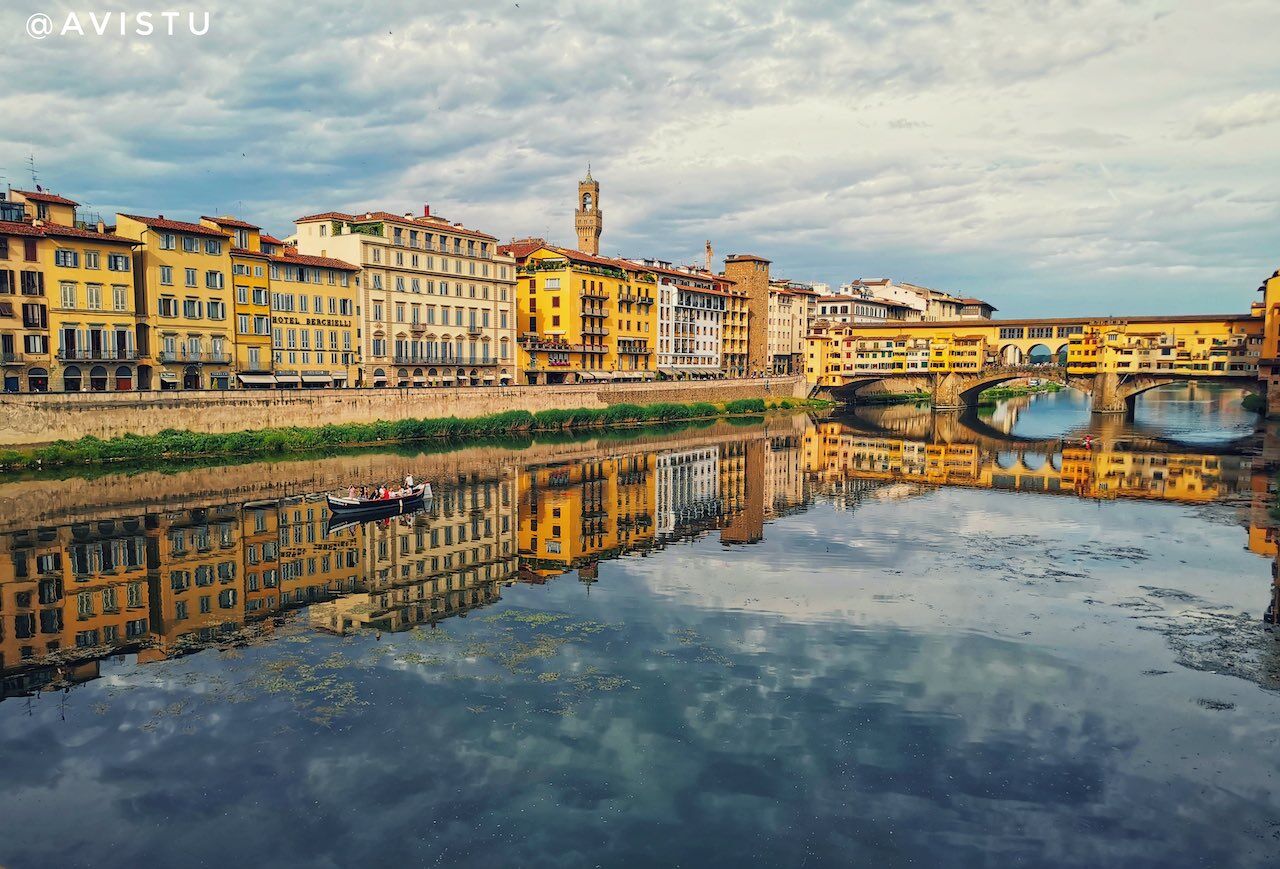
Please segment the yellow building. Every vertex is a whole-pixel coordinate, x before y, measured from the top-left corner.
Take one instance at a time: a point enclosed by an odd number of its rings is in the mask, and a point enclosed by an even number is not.
[[[245,609],[241,573],[242,548],[239,539],[241,530],[240,511],[236,504],[163,513],[148,530],[156,586],[151,608],[152,630],[160,644],[157,655],[171,655],[200,647],[219,636],[236,631],[244,625]]]
[[[268,255],[263,249],[261,227],[228,216],[201,218],[200,224],[230,235],[232,314],[236,384],[248,388],[269,388],[275,385],[270,373],[272,366],[270,288],[267,265]]]
[[[1263,342],[1263,317],[1247,314],[1219,316],[1178,315],[1141,317],[987,321],[983,320],[833,326],[818,324],[806,338],[806,373],[811,382],[827,385],[843,385],[851,373],[848,341],[855,336],[867,340],[898,337],[911,341],[927,341],[930,348],[930,371],[976,371],[991,367],[1063,363],[1070,375],[1122,374],[1184,375],[1190,377],[1251,376],[1257,373]]]
[[[526,239],[503,247],[517,261],[517,306],[519,367],[528,383],[557,383],[606,380],[647,380],[656,378],[655,345],[658,332],[656,279],[651,271],[630,261],[600,257],[545,244],[541,239]]]
[[[51,365],[48,302],[42,259],[49,259],[48,249],[53,245],[42,232],[23,219],[21,206],[0,209],[0,360],[3,364],[4,392],[45,392],[49,390],[49,372]]]
[[[208,226],[156,217],[117,214],[116,234],[142,243],[135,257],[136,309],[138,313],[139,383],[140,388],[197,390],[230,388],[233,370],[234,328],[230,319],[232,292],[231,234]]]
[[[719,280],[724,284],[728,294],[722,327],[721,372],[725,377],[745,377],[748,373],[748,316],[749,302],[746,291],[738,287],[736,282],[720,275]]]

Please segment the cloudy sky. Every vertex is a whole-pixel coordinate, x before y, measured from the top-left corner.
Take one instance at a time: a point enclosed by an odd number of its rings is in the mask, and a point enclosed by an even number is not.
[[[0,10],[0,175],[16,187],[29,185],[32,152],[42,183],[102,211],[133,210],[179,217],[231,212],[284,234],[300,214],[331,209],[433,210],[504,238],[532,233],[571,244],[575,183],[589,160],[602,187],[605,253],[694,261],[709,238],[719,254],[748,251],[768,256],[781,276],[831,282],[880,274],[986,297],[1008,315],[1244,310],[1280,260],[1280,7],[1274,0],[1072,2],[739,2],[483,0],[468,3],[319,0],[299,5],[205,1],[188,7],[87,0],[35,0]],[[131,35],[94,35],[87,14],[171,10],[211,12],[210,33],[196,38],[179,17],[176,34]],[[26,16],[43,10],[60,29],[70,11],[78,12],[87,35],[27,36]]]

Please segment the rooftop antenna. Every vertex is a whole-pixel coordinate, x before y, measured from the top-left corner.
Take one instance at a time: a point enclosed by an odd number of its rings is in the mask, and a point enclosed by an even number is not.
[[[39,192],[42,188],[39,186],[37,173],[34,152],[30,153],[27,161],[33,187]]]

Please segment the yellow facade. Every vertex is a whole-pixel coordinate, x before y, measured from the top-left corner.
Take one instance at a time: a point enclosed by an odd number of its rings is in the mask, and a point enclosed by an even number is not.
[[[642,267],[626,261],[592,256],[575,251],[542,245],[517,258],[517,324],[519,366],[530,384],[601,380],[642,380],[656,377],[655,345],[658,328],[656,277]]]
[[[655,538],[655,455],[638,454],[586,462],[525,469],[520,473],[519,552],[524,568],[539,576],[555,576],[577,568],[585,580],[594,582],[596,562],[651,545]]]
[[[139,387],[189,390],[230,388],[233,374],[233,351],[231,234],[204,225],[136,215],[117,214],[116,234],[142,243],[135,257],[136,308],[139,316]]]
[[[849,341],[873,341],[895,336],[917,342],[929,342],[930,372],[973,372],[999,366],[1064,362],[1068,374],[1087,375],[1100,373],[1182,375],[1196,377],[1256,375],[1263,342],[1263,317],[1254,315],[1190,316],[988,321],[878,325],[869,324],[819,325],[806,338],[806,374],[811,383],[827,386],[840,386],[856,373],[847,355]]]
[[[746,292],[729,279],[720,277],[729,290],[722,325],[721,371],[725,377],[745,377],[748,373],[748,332],[749,302]]]
[[[267,254],[263,251],[260,227],[229,217],[201,217],[201,225],[224,232],[230,235],[232,311],[234,350],[234,368],[239,386],[263,388],[274,385],[268,375],[271,370],[271,326],[270,287],[267,268]]]

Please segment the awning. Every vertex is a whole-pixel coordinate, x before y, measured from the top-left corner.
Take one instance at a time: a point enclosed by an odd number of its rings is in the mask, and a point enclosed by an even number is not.
[[[275,385],[276,381],[275,377],[271,374],[257,373],[238,373],[237,376],[242,383],[248,385]]]
[[[301,376],[301,382],[312,385],[332,384],[332,376],[328,374],[311,374],[304,373]]]
[[[296,384],[300,382],[300,377],[296,374],[285,373],[275,374],[275,378],[278,383],[283,383]]]
[[[495,375],[491,372],[486,372],[483,376],[483,380],[495,380]]]
[[[336,381],[344,381],[348,379],[347,372],[343,371],[336,371],[331,373],[332,378]]]
[[[159,375],[160,379],[164,381],[173,382],[178,380],[178,377],[176,373],[168,372],[161,372]]]

